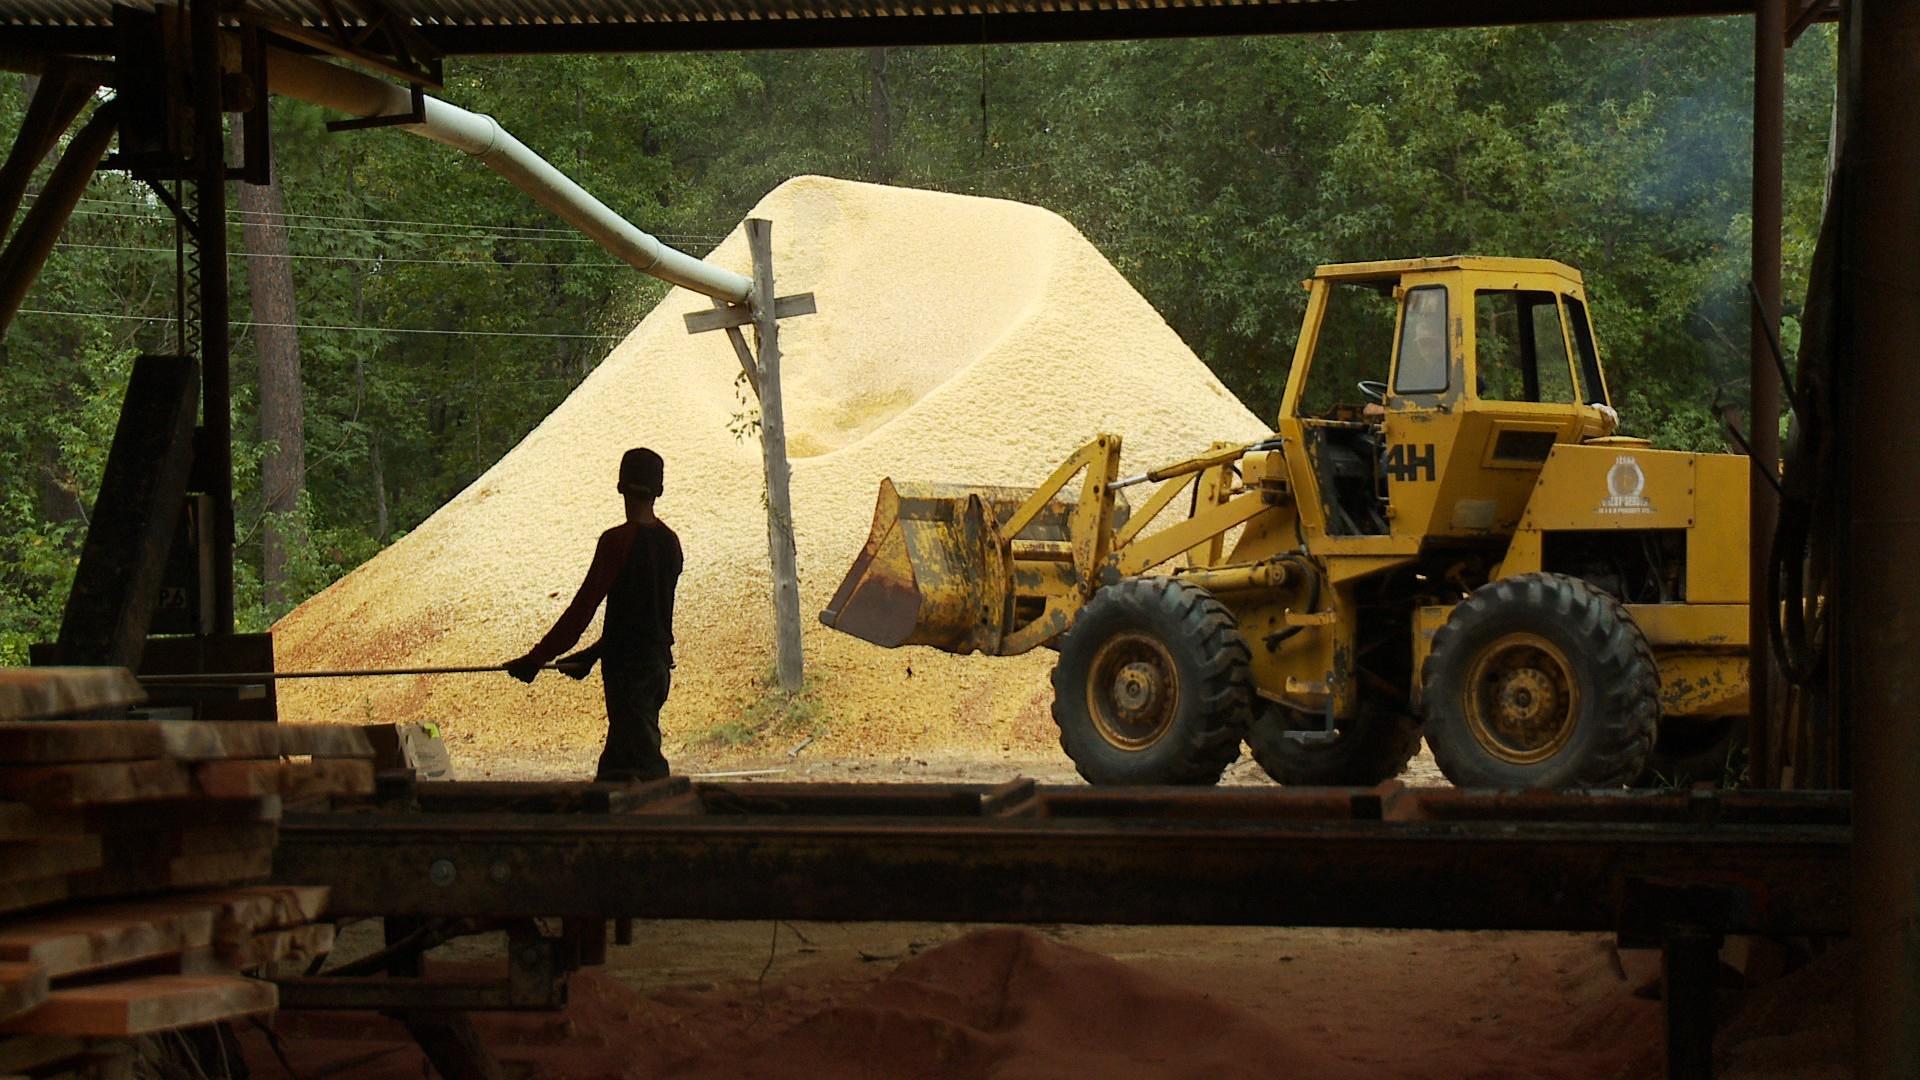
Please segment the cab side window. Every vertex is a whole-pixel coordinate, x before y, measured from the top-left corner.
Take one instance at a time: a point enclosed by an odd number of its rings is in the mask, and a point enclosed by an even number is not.
[[[1557,295],[1551,292],[1514,290],[1510,291],[1479,291],[1475,294],[1477,382],[1476,393],[1481,399],[1569,404],[1578,402]]]
[[[1586,404],[1607,405],[1608,401],[1591,326],[1585,306],[1582,301],[1570,296],[1565,301],[1573,339],[1575,343],[1582,390],[1581,399]]]
[[[1401,394],[1441,392],[1448,388],[1449,353],[1447,339],[1447,295],[1444,286],[1423,286],[1409,290],[1405,295],[1401,334],[1394,385],[1395,392]]]

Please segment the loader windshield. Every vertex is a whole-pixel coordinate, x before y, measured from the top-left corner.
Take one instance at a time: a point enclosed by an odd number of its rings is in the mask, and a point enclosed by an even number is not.
[[[1307,382],[1298,407],[1299,416],[1326,416],[1342,405],[1360,406],[1366,399],[1357,384],[1364,380],[1385,384],[1392,354],[1397,305],[1392,294],[1393,281],[1337,282],[1330,288]]]

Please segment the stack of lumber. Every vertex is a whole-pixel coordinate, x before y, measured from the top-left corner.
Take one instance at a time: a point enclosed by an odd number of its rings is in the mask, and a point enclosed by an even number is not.
[[[361,732],[349,727],[158,721],[0,721],[0,1076],[118,1077],[129,1072],[136,1038],[268,1012],[277,1002],[274,985],[249,976],[280,960],[304,964],[331,949],[334,927],[317,922],[327,900],[324,887],[259,885],[270,873],[282,806],[292,800],[372,793],[372,749]]]

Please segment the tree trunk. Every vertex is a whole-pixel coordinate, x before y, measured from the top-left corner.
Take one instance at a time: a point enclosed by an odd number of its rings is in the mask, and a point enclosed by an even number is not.
[[[260,435],[267,448],[261,464],[261,486],[264,508],[269,516],[262,528],[262,579],[267,606],[275,610],[285,601],[286,555],[294,526],[289,520],[272,517],[295,511],[305,482],[304,399],[294,294],[278,169],[274,169],[267,185],[238,184],[238,191],[258,361],[258,403]]]
[[[381,447],[381,432],[378,426],[368,423],[369,461],[376,517],[374,538],[383,545],[390,529],[388,501],[384,481],[384,470]],[[364,415],[366,407],[365,366],[363,357],[356,355],[354,369],[355,404],[354,415],[356,419]],[[361,289],[361,283],[356,283],[355,324],[360,325],[364,319],[364,294]]]
[[[876,180],[892,179],[892,171],[887,164],[890,152],[891,134],[890,113],[891,109],[889,88],[887,78],[887,48],[876,47],[867,49],[869,76],[869,151],[870,167]]]
[[[389,512],[387,494],[384,483],[384,471],[381,450],[381,439],[379,430],[375,428],[371,437],[371,458],[370,462],[376,507],[376,539],[383,544],[390,531]]]

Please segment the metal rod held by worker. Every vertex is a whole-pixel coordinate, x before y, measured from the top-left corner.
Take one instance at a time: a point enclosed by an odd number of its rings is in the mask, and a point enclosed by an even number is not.
[[[139,681],[152,684],[241,684],[298,679],[460,674],[506,672],[505,665],[496,664],[481,666],[450,666],[383,669],[349,669],[282,672],[255,672],[235,673],[217,672],[138,675]],[[542,665],[542,670],[558,670],[556,663]]]

